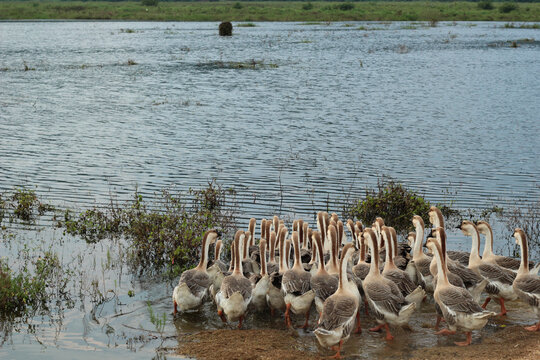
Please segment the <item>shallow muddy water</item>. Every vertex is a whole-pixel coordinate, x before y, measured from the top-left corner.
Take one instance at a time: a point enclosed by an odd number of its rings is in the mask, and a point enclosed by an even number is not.
[[[436,202],[451,203],[460,209],[522,204],[539,199],[540,161],[539,43],[540,33],[533,29],[503,29],[504,23],[440,23],[435,29],[418,23],[334,23],[327,25],[304,25],[297,23],[258,23],[252,28],[235,28],[233,38],[217,37],[217,23],[41,22],[2,22],[0,26],[0,192],[19,186],[37,187],[38,194],[55,206],[85,208],[108,201],[110,192],[129,199],[136,187],[147,197],[167,186],[180,191],[206,184],[211,177],[237,190],[242,227],[249,217],[300,216],[314,224],[313,213],[327,207],[336,212],[348,193],[354,196],[375,183],[380,175],[389,175]],[[19,359],[31,356],[60,359],[112,356],[116,358],[150,358],[178,342],[171,336],[224,327],[209,303],[202,313],[172,319],[171,294],[173,284],[135,276],[129,269],[111,259],[122,258],[122,246],[108,239],[94,246],[50,228],[46,219],[35,229],[9,223],[0,244],[0,256],[9,257],[16,268],[17,256],[26,245],[41,250],[52,249],[60,254],[61,262],[76,271],[78,280],[70,284],[75,306],[32,319],[33,333],[25,325],[0,345],[0,357]],[[395,343],[386,344],[374,333],[355,337],[344,346],[347,354],[363,357],[396,354],[435,344],[446,345],[457,339],[437,339],[424,324],[434,321],[430,304],[412,320],[413,331],[397,331]],[[492,321],[473,341],[496,332],[500,325],[529,323],[527,313],[513,312],[505,322]],[[283,328],[281,319],[248,319],[246,327]],[[449,233],[449,248],[468,249],[470,242],[458,233]],[[154,313],[167,316],[162,335],[150,320],[148,300]],[[308,349],[317,350],[313,334],[300,332],[300,340]],[[92,302],[91,281],[97,281],[105,300]],[[495,247],[502,247],[509,237],[498,227]]]

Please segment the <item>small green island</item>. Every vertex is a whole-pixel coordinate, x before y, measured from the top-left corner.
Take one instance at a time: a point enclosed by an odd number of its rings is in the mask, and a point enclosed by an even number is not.
[[[503,2],[484,0],[476,2],[426,1],[360,1],[354,2],[310,1],[202,1],[180,2],[152,0],[130,1],[73,1],[45,0],[43,1],[0,1],[0,20],[112,20],[135,21],[235,21],[250,22],[273,21],[326,22],[339,21],[499,21],[531,23],[540,22],[540,2]],[[527,24],[523,26],[538,28],[539,24]]]

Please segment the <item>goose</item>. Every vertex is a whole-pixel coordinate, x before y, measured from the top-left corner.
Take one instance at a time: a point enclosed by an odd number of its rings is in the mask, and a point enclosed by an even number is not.
[[[251,218],[249,222],[248,231],[250,234],[249,248],[248,249],[250,255],[251,253],[251,258],[254,260],[258,260],[259,248],[255,243],[255,238],[256,220],[255,218]],[[266,237],[261,236],[261,238],[268,240],[268,238]]]
[[[214,258],[211,264],[208,268],[207,271],[209,275],[211,284],[213,282],[216,276],[220,273],[226,272],[228,268],[227,264],[221,260],[221,253],[223,245],[221,240],[217,240],[215,243]]]
[[[418,284],[418,279],[416,267],[414,261],[411,259],[407,264],[405,271],[413,283]],[[416,235],[415,232],[409,232],[407,236],[407,242],[410,248],[414,248],[414,244]]]
[[[364,302],[364,309],[365,315],[368,315],[368,309],[369,305],[363,289],[363,281],[369,272],[370,268],[370,264],[366,263],[366,245],[364,241],[363,231],[361,223],[357,222],[355,225],[356,238],[358,242],[360,255],[359,256],[356,264],[352,268],[352,276],[355,281],[361,296]]]
[[[357,296],[349,291],[346,285],[348,281],[346,268],[348,261],[354,252],[354,248],[352,244],[346,244],[343,249],[341,254],[339,280],[339,285],[337,291],[325,300],[323,308],[318,325],[314,332],[317,339],[322,346],[329,347],[337,351],[335,358],[340,358],[340,353],[342,345],[350,336],[354,325],[355,319],[358,309],[358,300]]]
[[[488,281],[471,269],[462,265],[461,262],[450,259],[446,253],[447,249],[446,238],[446,233],[442,227],[437,227],[432,233],[435,235],[438,242],[442,249],[448,271],[447,275],[451,284],[460,287],[465,287],[470,292],[474,299],[478,302],[482,293],[487,285]],[[436,275],[437,271],[436,262],[432,261],[430,269],[434,277],[434,281],[436,281]]]
[[[402,243],[398,244],[397,237],[397,233],[393,227],[389,227],[392,237],[393,261],[396,267],[404,271],[408,265],[409,259],[402,254],[406,254],[408,257],[408,251],[410,251],[408,244]]]
[[[326,240],[327,230],[330,220],[328,213],[324,212],[318,212],[317,215],[317,228],[321,235],[325,253],[330,251],[331,244],[330,244]]]
[[[245,277],[248,278],[253,275],[259,273],[260,269],[258,263],[252,259],[251,260],[250,253],[250,244],[253,237],[251,231],[247,231],[244,233],[241,256],[242,262],[242,267]]]
[[[419,215],[415,215],[412,220],[415,230],[416,236],[413,251],[413,261],[417,271],[416,271],[419,282],[425,290],[431,293],[433,292],[433,284],[432,286],[433,277],[429,269],[431,262],[432,258],[423,253],[422,249],[422,245],[424,236],[424,223],[423,219]]]
[[[201,247],[201,257],[198,265],[194,268],[183,272],[180,278],[179,283],[174,289],[172,297],[174,308],[174,314],[176,314],[179,310],[183,312],[196,309],[202,304],[204,299],[208,293],[208,289],[210,285],[210,279],[207,270],[208,253],[210,244],[214,243],[219,234],[214,230],[208,230],[203,236]]]
[[[329,274],[338,276],[339,272],[339,266],[337,257],[338,255],[337,250],[339,246],[338,241],[337,229],[333,224],[329,224],[327,231],[327,235],[328,243],[330,243],[330,256],[329,260],[326,264],[326,268]]]
[[[512,287],[512,283],[517,275],[513,272],[496,265],[483,262],[479,255],[479,250],[480,246],[479,239],[479,234],[475,224],[470,221],[464,220],[460,226],[463,233],[467,236],[471,236],[472,240],[472,244],[469,262],[469,268],[473,270],[478,274],[487,279],[488,283],[485,288],[488,297],[482,306],[484,309],[493,297],[499,302],[501,309],[501,316],[506,315],[507,311],[504,305],[504,301],[510,301],[518,298]]]
[[[288,326],[291,327],[290,311],[298,315],[306,315],[306,320],[302,328],[307,328],[309,319],[309,314],[313,300],[315,296],[315,292],[311,288],[310,284],[311,274],[305,271],[301,265],[299,239],[298,232],[293,231],[292,236],[292,240],[294,248],[294,264],[292,268],[284,272],[282,280],[282,289],[286,306],[285,316]]]
[[[433,230],[439,227],[444,228],[444,218],[441,211],[435,206],[431,206],[428,213],[430,222],[433,226]],[[467,266],[469,261],[470,254],[468,252],[460,251],[447,251],[446,256],[452,260],[460,262],[462,265]]]
[[[525,327],[526,330],[531,331],[540,331],[540,277],[529,273],[528,250],[528,243],[524,232],[521,228],[516,228],[513,235],[516,239],[516,243],[520,245],[521,251],[521,263],[516,278],[513,283],[513,287],[515,292],[522,301],[529,304],[539,320],[536,325]]]
[[[380,325],[374,328],[368,329],[371,331],[379,331],[384,327],[386,331],[386,340],[394,340],[390,332],[388,324],[401,326],[407,324],[409,319],[416,307],[415,302],[407,304],[404,298],[396,284],[382,276],[379,272],[379,260],[378,256],[374,256],[370,266],[370,270],[363,283],[364,291],[369,304],[372,311],[375,315],[377,321]],[[378,243],[375,233],[370,229],[364,229],[364,237],[366,238],[372,254],[378,254]]]
[[[235,262],[232,274],[225,277],[222,282],[220,290],[216,295],[216,302],[219,315],[223,322],[230,321],[239,321],[238,328],[240,329],[248,307],[251,301],[252,295],[252,289],[251,282],[243,275],[242,268],[242,263],[240,254],[243,249],[245,234],[242,230],[238,230],[235,235],[234,242]]]
[[[260,312],[267,308],[267,304],[266,295],[267,295],[270,283],[270,278],[267,272],[266,259],[266,239],[261,239],[259,243],[260,258],[261,262],[260,267],[260,274],[251,278],[252,283],[253,287],[251,303],[255,308],[256,310]]]
[[[486,311],[477,303],[466,289],[452,285],[448,280],[446,265],[440,245],[432,239],[428,239],[427,245],[435,256],[437,264],[437,278],[436,287],[434,293],[434,299],[439,306],[448,325],[448,329],[439,330],[436,335],[454,335],[458,329],[466,332],[467,340],[464,342],[454,342],[459,346],[466,346],[471,343],[472,335],[472,331],[480,329],[484,327],[491,316],[496,314],[492,312]]]
[[[493,232],[491,226],[485,221],[478,221],[476,225],[479,233],[485,235],[485,243],[482,258],[483,261],[491,264],[495,264],[502,267],[513,271],[517,273],[521,265],[521,261],[513,258],[494,254],[493,251]],[[537,274],[539,268],[536,268],[529,272],[532,273]],[[529,267],[534,266],[535,263],[529,262]]]
[[[271,278],[271,282],[266,296],[268,306],[269,306],[272,316],[273,316],[276,310],[285,311],[286,307],[283,294],[281,290],[282,278],[283,274],[287,269],[286,264],[285,239],[287,232],[287,228],[281,226],[279,234],[279,265],[278,272],[272,274]]]
[[[384,268],[382,274],[386,279],[390,280],[396,284],[407,303],[415,303],[417,307],[418,307],[425,296],[425,292],[421,286],[417,286],[411,281],[406,273],[394,264],[392,256],[395,243],[392,238],[393,238],[391,228],[383,226],[381,230],[382,236],[387,250]]]
[[[269,246],[269,259],[267,263],[267,271],[270,275],[279,271],[279,266],[276,261],[275,258],[275,250],[277,238],[276,233],[275,231],[271,231],[270,235]]]
[[[219,291],[221,287],[222,282],[225,276],[231,275],[234,268],[235,257],[234,244],[234,240],[231,244],[231,258],[229,268],[222,271],[217,272],[215,277],[212,283],[209,288],[210,295],[213,302],[217,304],[216,296]]]
[[[312,235],[313,239],[315,240],[313,244],[316,247],[319,266],[316,273],[311,276],[310,283],[311,287],[315,293],[314,301],[318,314],[322,313],[324,301],[330,296],[335,293],[338,288],[338,278],[328,273],[325,268],[321,234],[316,230]]]

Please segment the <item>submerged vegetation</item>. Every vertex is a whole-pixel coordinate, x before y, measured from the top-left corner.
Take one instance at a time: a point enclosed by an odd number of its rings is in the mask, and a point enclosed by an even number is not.
[[[494,9],[490,8],[490,1],[474,2],[444,2],[408,1],[394,2],[388,1],[354,2],[332,2],[322,1],[312,2],[290,1],[257,1],[159,2],[152,0],[147,0],[148,5],[144,5],[139,1],[116,1],[112,2],[92,1],[85,2],[77,1],[61,1],[48,0],[44,1],[0,1],[0,19],[85,19],[179,21],[244,21],[248,22],[261,21],[472,21],[540,21],[540,3],[534,2],[516,4],[512,2],[492,4]]]

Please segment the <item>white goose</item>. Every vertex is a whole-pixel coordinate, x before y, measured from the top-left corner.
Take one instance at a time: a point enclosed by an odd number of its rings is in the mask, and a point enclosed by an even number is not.
[[[479,234],[475,224],[467,220],[462,222],[460,227],[463,233],[467,236],[471,236],[472,240],[472,244],[469,262],[469,268],[473,270],[478,274],[487,279],[488,283],[485,288],[488,297],[482,306],[484,309],[493,297],[499,302],[501,309],[500,315],[506,315],[507,311],[504,304],[505,301],[517,300],[517,296],[513,289],[512,284],[516,276],[516,274],[510,270],[505,269],[500,266],[483,262],[479,255],[479,250],[480,246],[479,239]]]
[[[540,277],[529,273],[528,252],[528,243],[525,234],[522,229],[517,228],[513,234],[521,248],[521,263],[516,278],[513,283],[513,287],[515,292],[522,301],[529,304],[539,320],[536,325],[525,327],[526,330],[531,331],[540,331]]]
[[[448,325],[449,329],[444,329],[435,333],[438,335],[454,335],[458,329],[466,332],[467,338],[466,342],[454,342],[459,346],[465,346],[471,344],[472,335],[472,331],[483,328],[487,322],[490,316],[496,315],[495,313],[483,310],[466,289],[454,286],[448,281],[446,265],[440,245],[432,239],[428,239],[427,244],[428,248],[430,248],[436,259],[438,269],[436,287],[434,293],[434,298],[439,306]]]
[[[201,257],[198,266],[193,269],[185,271],[181,275],[178,286],[175,287],[172,296],[174,308],[174,314],[178,313],[178,309],[183,312],[196,309],[200,306],[207,295],[210,284],[210,279],[207,272],[208,252],[210,244],[214,242],[218,236],[218,233],[214,230],[209,230],[203,235],[201,250]]]
[[[349,337],[354,326],[355,319],[358,309],[358,297],[353,293],[349,291],[346,285],[349,282],[347,276],[347,263],[354,251],[353,244],[346,244],[343,249],[340,262],[339,285],[337,291],[325,300],[318,327],[314,332],[320,344],[325,347],[330,347],[338,352],[334,358],[340,358],[340,353],[342,345]]]
[[[298,232],[292,232],[292,240],[294,248],[294,263],[293,267],[285,272],[282,279],[282,289],[286,306],[285,317],[287,321],[287,325],[291,327],[290,311],[298,315],[305,315],[306,319],[303,328],[307,328],[309,319],[309,314],[313,300],[315,296],[315,292],[311,288],[310,284],[311,274],[303,269],[300,257],[300,249]]]
[[[401,326],[407,324],[409,319],[416,307],[415,302],[407,304],[397,285],[393,282],[383,277],[379,272],[379,260],[378,256],[372,256],[372,260],[369,273],[363,282],[364,290],[367,299],[371,309],[380,325],[369,330],[372,331],[379,331],[384,327],[386,331],[386,340],[393,340],[393,336],[391,335],[388,324]],[[378,254],[378,243],[375,233],[370,229],[364,229],[364,235],[370,248],[371,254]]]
[[[241,328],[244,317],[252,297],[252,289],[251,282],[243,275],[242,268],[241,254],[244,242],[245,233],[240,230],[235,233],[234,245],[235,259],[234,269],[231,275],[225,277],[222,282],[220,290],[216,295],[216,302],[219,315],[224,322],[228,321],[239,321],[238,328]]]

